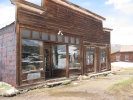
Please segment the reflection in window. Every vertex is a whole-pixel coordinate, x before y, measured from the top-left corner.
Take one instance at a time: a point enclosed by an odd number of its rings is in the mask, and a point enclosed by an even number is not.
[[[69,68],[76,68],[80,67],[80,46],[76,45],[69,45]]]
[[[95,47],[87,47],[86,50],[86,65],[94,65],[94,59]]]
[[[53,68],[58,69],[65,69],[66,67],[66,45],[54,45],[53,48]]]
[[[30,33],[31,31],[27,29],[22,29],[22,37],[25,38],[30,38],[31,33],[30,35]]]
[[[43,47],[42,42],[33,40],[27,40],[23,39],[22,42],[22,70],[23,72],[35,70],[43,70],[43,60],[42,49],[43,51],[42,47],[42,45]]]
[[[100,51],[101,57],[100,55],[101,61],[101,63],[106,63],[106,49],[104,48],[103,47]]]

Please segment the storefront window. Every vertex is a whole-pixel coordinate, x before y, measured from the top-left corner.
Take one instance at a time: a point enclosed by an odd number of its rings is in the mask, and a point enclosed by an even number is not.
[[[30,71],[43,70],[43,57],[42,53],[43,47],[42,49],[43,45],[42,42],[33,40],[29,40],[23,39],[22,42],[22,71],[25,72]]]
[[[65,69],[66,67],[66,45],[54,45],[53,48],[53,68],[58,69]]]
[[[76,45],[69,45],[69,68],[79,68],[80,66],[80,46]]]
[[[87,47],[86,50],[86,65],[94,65],[94,59],[95,47]]]

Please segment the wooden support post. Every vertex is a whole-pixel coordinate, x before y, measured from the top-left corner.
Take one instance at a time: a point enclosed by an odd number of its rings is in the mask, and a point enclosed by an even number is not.
[[[46,80],[46,73],[45,75],[46,71],[46,70],[45,66],[46,68],[45,63],[46,63],[45,60],[45,42],[43,42],[43,64],[44,76],[44,80]]]
[[[109,70],[111,70],[111,47],[108,47],[108,62]]]
[[[83,54],[84,58],[83,61],[84,65],[83,63],[84,69],[84,74],[87,73],[87,69],[86,66],[87,68],[86,63],[86,46],[84,46],[84,56]]]
[[[15,15],[16,23],[15,22],[16,26],[15,29],[16,27],[16,83],[19,87],[21,85],[22,81],[22,77],[21,73],[22,75],[21,68],[21,40],[20,29],[18,21],[17,22],[18,16],[18,12],[19,8],[17,7],[16,6],[16,11]]]
[[[100,53],[100,49],[101,48],[97,47],[97,53],[96,51],[97,55],[97,68],[98,72],[101,72],[101,66]]]
[[[82,76],[84,74],[83,61],[84,56],[82,55],[84,54],[83,49],[84,45],[83,47],[83,39],[81,39],[81,40],[80,44],[81,42],[80,49],[80,55],[81,55],[80,59],[81,71]]]
[[[68,43],[66,46],[66,77],[69,77],[69,54]]]
[[[45,7],[46,3],[46,0],[41,0],[41,6],[44,7]]]
[[[100,48],[98,47],[95,48],[95,53],[94,58],[95,56],[94,61],[94,72],[96,73],[101,71],[100,56]]]

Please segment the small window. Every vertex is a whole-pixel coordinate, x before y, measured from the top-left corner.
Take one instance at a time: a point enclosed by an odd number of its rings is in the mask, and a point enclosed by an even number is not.
[[[128,61],[129,59],[129,55],[125,55],[125,61]]]
[[[65,43],[69,43],[69,39],[66,35],[65,38]]]
[[[80,44],[80,39],[78,38],[76,38],[76,44]]]
[[[31,30],[26,29],[22,29],[22,37],[25,38],[30,38],[30,34],[31,36],[30,31]]]
[[[50,40],[52,41],[56,41],[56,37],[55,34],[50,34]]]
[[[62,36],[59,35],[58,38],[58,42],[62,42]]]
[[[32,34],[32,38],[35,39],[40,39],[40,35],[38,31],[33,31]]]
[[[42,33],[42,40],[48,40],[48,33]]]
[[[72,44],[76,43],[75,42],[73,37],[70,38]]]
[[[116,61],[120,61],[120,56],[116,56]]]

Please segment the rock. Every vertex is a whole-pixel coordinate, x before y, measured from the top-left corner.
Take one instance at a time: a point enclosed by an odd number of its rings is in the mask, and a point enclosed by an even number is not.
[[[82,79],[85,80],[90,79],[90,76],[84,76],[86,75],[82,76]]]
[[[8,97],[13,96],[19,93],[19,90],[18,90],[14,87],[9,84],[8,84],[4,82],[0,82],[0,95],[5,96],[7,97],[8,95]]]
[[[75,82],[74,81],[73,85],[77,85],[79,83]]]

